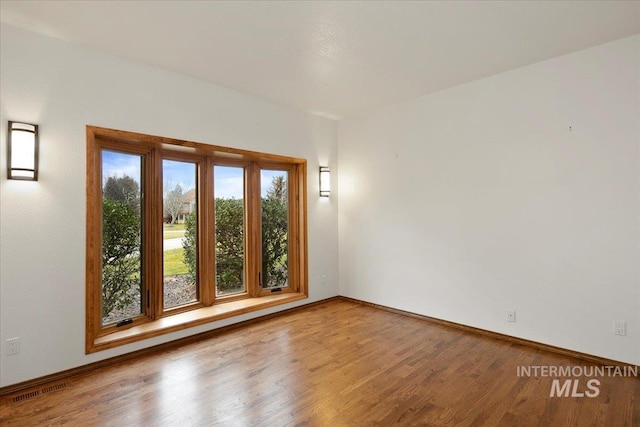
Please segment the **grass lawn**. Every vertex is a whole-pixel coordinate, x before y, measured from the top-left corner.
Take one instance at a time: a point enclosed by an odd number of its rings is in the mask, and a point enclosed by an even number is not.
[[[180,238],[184,237],[185,231],[185,224],[176,224],[172,225],[164,223],[163,226],[163,239]]]
[[[164,252],[164,275],[167,276],[179,275],[188,273],[188,268],[184,261],[184,250],[185,249],[181,248],[165,251]]]

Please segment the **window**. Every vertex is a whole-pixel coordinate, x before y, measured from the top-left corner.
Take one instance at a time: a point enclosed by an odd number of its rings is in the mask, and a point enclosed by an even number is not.
[[[163,214],[163,309],[170,309],[199,301],[197,274],[197,228],[198,220],[196,195],[197,163],[162,159]]]
[[[271,290],[288,287],[288,208],[287,191],[288,175],[287,171],[273,170],[261,170],[261,248],[262,260],[260,280],[260,284],[263,290]]]
[[[245,221],[245,214],[244,194],[245,182],[244,178],[245,172],[244,167],[220,166],[214,166],[215,223],[216,287],[216,296],[219,297],[246,292],[245,279],[245,265],[244,261],[245,245],[244,235]]]
[[[87,126],[87,299],[86,352],[90,353],[181,329],[307,297],[306,210],[306,160]]]
[[[142,155],[118,152],[105,149],[100,152],[103,167],[102,182],[102,284],[101,308],[102,324],[116,323],[130,317],[142,314],[141,281],[142,277],[141,250],[142,212],[140,202],[141,198],[140,185],[142,181]],[[123,165],[127,165],[127,172],[122,174],[117,173]]]

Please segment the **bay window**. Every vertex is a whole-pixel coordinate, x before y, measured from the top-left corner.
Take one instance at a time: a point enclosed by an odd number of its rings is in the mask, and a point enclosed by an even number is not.
[[[87,329],[86,349],[88,353],[224,318],[307,297],[306,210],[306,161],[301,159],[87,126]]]

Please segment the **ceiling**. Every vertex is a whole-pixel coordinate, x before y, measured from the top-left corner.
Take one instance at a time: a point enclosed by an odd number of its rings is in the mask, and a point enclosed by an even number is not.
[[[640,2],[592,1],[424,1],[326,2],[230,1],[21,1],[1,0],[0,20],[5,23],[177,72],[325,117],[339,119],[361,115],[387,105],[593,46],[640,33]]]

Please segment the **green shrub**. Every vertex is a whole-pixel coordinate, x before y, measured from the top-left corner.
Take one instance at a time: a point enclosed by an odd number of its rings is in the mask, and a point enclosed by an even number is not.
[[[106,318],[112,311],[126,308],[140,293],[140,250],[141,232],[140,228],[141,222],[140,217],[127,202],[105,198],[103,203],[102,284],[102,316]]]

